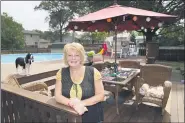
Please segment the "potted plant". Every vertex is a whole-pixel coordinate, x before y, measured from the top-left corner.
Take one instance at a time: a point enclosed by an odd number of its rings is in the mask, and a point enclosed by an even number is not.
[[[96,53],[94,51],[91,51],[87,52],[87,59],[89,62],[93,62],[93,55]]]

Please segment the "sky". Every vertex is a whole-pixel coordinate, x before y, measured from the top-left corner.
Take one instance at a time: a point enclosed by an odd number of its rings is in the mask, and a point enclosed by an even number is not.
[[[39,10],[35,11],[34,8],[35,6],[39,5],[40,1],[1,1],[1,15],[4,11],[5,12],[10,16],[14,18],[13,19],[17,22],[22,24],[24,29],[29,30],[37,29],[43,31],[47,31],[49,30],[49,26],[48,22],[45,21],[45,19],[48,15],[48,13],[47,12],[43,10]]]

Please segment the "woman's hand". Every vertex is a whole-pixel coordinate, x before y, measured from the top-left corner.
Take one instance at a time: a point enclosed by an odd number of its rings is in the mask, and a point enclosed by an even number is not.
[[[75,105],[73,106],[75,107],[73,107],[76,112],[80,115],[84,114],[87,110],[88,112],[88,109],[82,104],[84,103],[79,103]]]
[[[85,114],[83,113],[89,110],[84,106],[84,105],[82,101],[77,98],[71,98],[69,104],[70,108],[71,107],[80,115]]]

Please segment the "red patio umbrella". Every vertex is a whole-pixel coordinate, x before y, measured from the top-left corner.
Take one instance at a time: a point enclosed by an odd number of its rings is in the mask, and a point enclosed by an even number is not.
[[[95,12],[91,13],[88,14],[79,18],[73,20],[68,23],[67,29],[69,29],[77,31],[82,31],[80,30],[87,31],[96,31],[94,30],[103,31],[114,31],[114,25],[117,25],[118,27],[118,31],[130,30],[141,29],[141,27],[147,28],[154,27],[158,26],[161,21],[161,23],[165,22],[169,22],[173,21],[176,16],[159,13],[151,11],[139,9],[137,8],[129,7],[118,5],[113,5]],[[77,26],[77,28],[74,27]]]
[[[174,21],[176,17],[177,16],[171,15],[169,15],[141,9],[130,7],[122,6],[116,4],[100,10],[86,15],[70,21],[66,29],[70,30],[79,31],[90,31],[88,32],[97,31],[115,31],[115,52],[117,51],[117,31],[121,31],[128,30],[126,31],[145,29],[143,28],[148,28],[161,27],[164,22],[168,22],[170,23]],[[115,64],[116,62],[116,52],[115,55]]]

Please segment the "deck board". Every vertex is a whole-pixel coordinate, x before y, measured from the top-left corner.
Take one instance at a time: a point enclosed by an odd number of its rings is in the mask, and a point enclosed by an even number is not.
[[[146,105],[141,105],[140,109],[141,107],[141,109],[139,113],[139,117],[137,122],[150,122],[154,120],[154,117],[155,113],[154,108],[155,108],[157,107],[153,107]]]
[[[171,115],[171,122],[179,122],[178,118],[177,105],[177,85],[178,84],[174,83],[172,85],[172,96],[171,105],[172,103],[171,108],[171,112],[172,110]]]
[[[131,95],[120,95],[123,96],[124,100],[119,106],[120,113],[118,116],[116,113],[115,104],[106,104],[104,111],[104,122],[142,122],[140,123],[147,122],[172,122],[170,123],[177,122],[184,122],[184,84],[177,83],[173,83],[172,87],[166,108],[163,116],[161,114],[161,108],[159,107],[155,107],[143,104],[140,104],[138,110],[136,110],[136,106],[134,103],[133,97],[128,97]],[[126,103],[129,102],[125,100],[130,100],[131,103]]]
[[[161,116],[163,122],[171,122],[171,107],[172,95],[172,91],[171,89],[170,93],[167,104],[166,105],[165,111],[163,117]]]
[[[184,85],[180,84],[177,84],[177,107],[178,113],[177,111],[178,115],[178,118],[179,122],[184,122],[184,106],[182,94],[182,88],[183,90],[182,86]]]

